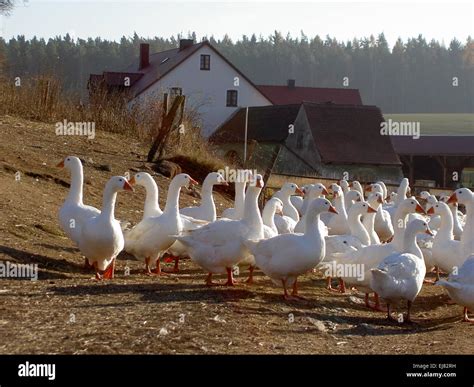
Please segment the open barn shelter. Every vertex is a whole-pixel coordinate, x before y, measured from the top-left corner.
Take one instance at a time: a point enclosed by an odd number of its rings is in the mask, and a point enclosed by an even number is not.
[[[383,120],[380,110],[374,106],[303,102],[298,104],[252,107],[239,109],[211,136],[210,140],[221,154],[237,164],[265,171],[268,178],[272,174],[297,177],[359,180],[365,182],[382,179],[388,183],[398,183],[403,176],[400,159],[395,152],[389,137],[380,135],[380,125]],[[247,151],[244,156],[245,150],[246,128],[247,126]]]
[[[403,171],[413,185],[449,188],[455,188],[461,186],[474,187],[474,136],[423,136],[418,139],[406,136],[391,136],[392,143],[403,164]]]

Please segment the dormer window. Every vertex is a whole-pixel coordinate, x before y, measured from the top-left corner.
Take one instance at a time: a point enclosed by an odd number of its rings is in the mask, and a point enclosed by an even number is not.
[[[200,58],[200,68],[201,70],[205,70],[209,71],[210,69],[210,55],[201,55]]]
[[[171,101],[173,101],[176,96],[181,96],[182,94],[182,88],[178,87],[173,87],[171,88],[170,89],[170,93],[169,93]]]

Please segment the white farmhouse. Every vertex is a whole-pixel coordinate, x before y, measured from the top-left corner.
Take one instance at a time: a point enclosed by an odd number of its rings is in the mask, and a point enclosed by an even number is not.
[[[271,101],[241,72],[207,41],[195,44],[190,39],[182,39],[178,48],[155,53],[150,55],[148,44],[140,44],[140,50],[139,63],[132,65],[123,72],[105,72],[100,75],[91,74],[89,83],[104,81],[108,88],[127,89],[131,94],[130,103],[135,103],[150,98],[162,100],[165,92],[171,97],[182,94],[186,96],[186,106],[195,110],[199,115],[202,133],[208,136],[233,113],[240,107],[273,105]]]

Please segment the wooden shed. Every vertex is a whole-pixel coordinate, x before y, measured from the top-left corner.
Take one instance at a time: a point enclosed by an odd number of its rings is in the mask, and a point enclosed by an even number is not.
[[[381,136],[380,125],[383,120],[380,110],[376,106],[353,105],[344,105],[329,103],[313,103],[305,102],[300,104],[253,107],[248,108],[247,127],[247,161],[243,158],[244,150],[246,108],[239,109],[211,136],[210,140],[222,154],[246,166],[263,170],[267,173],[298,177],[359,180],[366,182],[382,179],[388,183],[398,183],[402,177],[401,162],[394,150],[389,136]]]

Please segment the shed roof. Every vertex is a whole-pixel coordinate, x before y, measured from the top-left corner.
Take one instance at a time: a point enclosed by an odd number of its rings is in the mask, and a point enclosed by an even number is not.
[[[294,123],[300,109],[304,109],[317,148],[321,156],[323,163],[350,164],[401,165],[399,158],[395,152],[389,137],[380,135],[380,123],[384,120],[380,111],[376,106],[353,105],[319,104],[305,102],[301,104],[265,106],[249,108],[248,125],[248,140],[255,140],[261,142],[284,142],[289,134],[288,126]],[[245,107],[236,111],[210,138],[211,142],[218,143],[244,142],[245,114]]]
[[[384,120],[379,108],[375,106],[355,105],[320,104],[305,103],[303,104],[316,146],[324,163],[351,164],[396,165],[401,165],[400,160],[395,152],[389,137],[380,134],[380,123]]]
[[[396,152],[401,155],[406,155],[445,156],[463,156],[474,157],[474,136],[422,136],[418,139],[408,136],[391,136],[391,140]]]
[[[302,87],[298,86],[292,87],[287,86],[257,85],[258,89],[269,98],[271,102],[277,105],[288,104],[300,104],[304,102],[322,103],[331,102],[338,104],[345,104],[362,105],[361,97],[358,89],[336,88]]]

